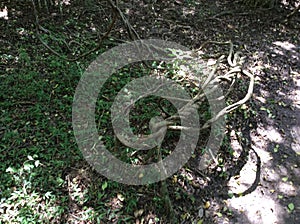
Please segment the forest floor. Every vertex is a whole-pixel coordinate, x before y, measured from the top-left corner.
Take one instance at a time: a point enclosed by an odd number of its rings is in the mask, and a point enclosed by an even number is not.
[[[300,177],[300,83],[300,39],[299,12],[297,20],[283,25],[284,16],[289,13],[282,9],[256,10],[246,9],[239,4],[225,1],[200,1],[190,6],[180,1],[172,3],[167,1],[154,7],[152,11],[144,10],[142,6],[136,10],[132,10],[131,21],[137,27],[146,27],[145,37],[164,37],[165,39],[179,42],[195,49],[208,40],[223,41],[232,40],[247,56],[247,66],[256,76],[256,84],[251,105],[247,109],[255,111],[249,119],[249,123],[242,119],[234,121],[249,131],[249,141],[261,160],[261,167],[259,171],[256,169],[257,157],[251,152],[246,163],[239,174],[229,180],[226,188],[233,192],[241,192],[254,185],[253,189],[244,196],[226,199],[215,197],[211,202],[212,206],[206,211],[209,218],[218,213],[213,219],[215,223],[250,223],[254,224],[269,223],[300,223]],[[145,20],[138,19],[140,15],[144,16]],[[238,150],[238,145],[233,140],[233,144]],[[260,172],[256,183],[256,172]],[[292,212],[289,207],[295,207]],[[149,24],[156,24],[156,26],[149,26]],[[232,212],[228,212],[228,208],[231,208]],[[223,191],[220,189],[213,192]]]
[[[300,14],[296,13],[289,22],[284,23],[285,16],[291,12],[288,6],[270,9],[253,9],[241,6],[237,1],[179,1],[136,1],[120,1],[119,7],[142,39],[154,38],[174,41],[192,49],[197,49],[206,41],[232,41],[235,48],[241,51],[246,57],[245,67],[255,75],[255,85],[252,99],[236,114],[230,117],[229,125],[234,128],[228,134],[232,148],[238,155],[234,161],[226,161],[227,173],[224,177],[218,170],[206,170],[207,187],[199,187],[183,183],[188,196],[184,199],[175,194],[177,187],[169,186],[174,209],[181,223],[236,223],[265,224],[300,223],[300,37]],[[163,203],[156,198],[159,191],[155,186],[136,188],[132,188],[112,183],[94,173],[82,159],[79,152],[72,151],[76,144],[71,131],[71,105],[75,88],[81,72],[88,65],[92,57],[80,65],[72,62],[62,62],[37,39],[32,8],[24,3],[12,3],[7,0],[8,18],[5,18],[5,11],[0,12],[0,53],[0,103],[1,107],[0,132],[1,141],[0,150],[1,189],[0,218],[30,217],[38,211],[47,221],[65,223],[98,223],[119,223],[167,223]],[[70,12],[68,19],[59,19],[60,10],[40,13],[39,17],[41,24],[53,23],[52,32],[48,26],[44,37],[50,47],[54,44],[64,44],[63,39],[68,37],[68,31],[73,31],[72,38],[81,38],[75,32],[89,33],[82,27],[71,26],[81,20],[105,31],[107,23],[101,24],[101,19],[87,2],[83,8],[79,3],[74,5],[66,6],[66,12]],[[121,42],[129,39],[120,19],[102,49],[109,49],[115,39]],[[20,164],[25,164],[25,160],[39,161],[43,166],[30,167],[20,171]],[[41,209],[34,211],[20,209],[29,201]],[[236,137],[239,132],[244,134],[246,144],[241,144]],[[54,31],[58,24],[64,23],[67,30],[61,27],[56,30],[61,33],[58,39]],[[34,175],[26,174],[26,170],[34,170],[40,167],[45,169],[33,171]],[[74,46],[82,47],[88,40],[79,43],[73,42]],[[33,180],[27,193],[21,191]],[[204,50],[209,54],[215,49],[208,47]],[[85,188],[98,193],[86,193]],[[49,208],[63,208],[54,212]],[[37,191],[47,196],[39,197]],[[70,72],[73,77],[63,75]],[[52,40],[47,39],[46,35],[52,36]],[[36,194],[29,197],[29,191]],[[7,2],[3,1],[0,10]],[[13,213],[19,209],[19,214]],[[69,48],[64,51],[72,52]],[[110,14],[104,10],[103,14]]]

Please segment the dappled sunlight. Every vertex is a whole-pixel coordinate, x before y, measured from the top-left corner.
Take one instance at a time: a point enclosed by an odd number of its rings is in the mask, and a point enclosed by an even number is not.
[[[0,9],[0,18],[2,18],[6,20],[10,19],[8,17],[8,10],[6,5],[3,9]]]
[[[255,182],[257,169],[256,165],[257,163],[255,156],[250,154],[248,157],[247,163],[244,166],[238,175],[231,177],[231,178],[228,183],[229,191],[236,194],[239,194],[245,191],[251,187],[251,185]]]
[[[268,151],[265,146],[274,139],[278,139],[278,133],[272,128],[268,127],[265,131],[274,133],[272,137],[269,133],[262,138],[261,139],[262,132],[258,135],[252,134],[252,147],[260,157],[263,165],[262,169],[263,173],[262,177],[260,178],[262,182],[259,185],[256,190],[246,195],[239,197],[234,197],[227,200],[227,204],[231,207],[236,210],[237,214],[243,214],[246,216],[250,223],[260,223],[264,224],[275,223],[284,223],[284,217],[288,215],[287,208],[284,208],[277,200],[288,196],[293,197],[297,195],[297,190],[292,181],[288,177],[290,174],[290,167],[286,164],[274,166],[274,160],[271,152]],[[241,194],[252,186],[255,181],[257,171],[255,157],[250,153],[247,162],[244,166],[239,175],[231,177],[228,183],[229,191],[237,195]],[[263,186],[265,185],[264,182],[277,183],[274,187],[266,190]],[[237,150],[239,146],[232,144],[233,149]],[[277,195],[278,199],[274,200],[273,194]],[[297,174],[298,170],[296,168],[293,173]],[[281,138],[281,143],[284,141]],[[293,166],[297,168],[297,165]]]
[[[61,5],[59,4],[70,5],[71,4],[71,0],[56,0],[55,3],[55,5]]]
[[[266,97],[267,99],[270,95],[270,93],[269,92],[262,89],[260,91],[260,96],[259,97],[261,98],[259,98],[261,102],[266,102]],[[257,95],[258,94],[253,94],[253,96],[256,100]]]
[[[123,204],[123,203],[125,199],[123,195],[119,193],[114,197],[110,198],[109,202],[106,204],[108,208],[109,207],[112,210],[120,209],[125,206]]]
[[[195,13],[195,7],[190,8],[184,7],[183,8],[183,15],[185,16],[190,15],[194,15]]]
[[[257,128],[257,133],[260,135],[265,137],[270,141],[278,143],[282,143],[283,142],[283,138],[281,134],[279,132],[274,126],[269,126],[265,127],[261,127]]]
[[[255,98],[256,99],[262,103],[265,104],[266,103],[266,99],[265,98],[260,96],[256,96],[256,94],[253,94],[253,95]]]
[[[252,141],[252,148],[261,159],[262,165],[262,175],[260,178],[257,188],[246,195],[242,193],[250,189],[255,184],[257,171],[256,162],[256,158],[251,151],[248,156],[247,161],[238,175],[231,177],[228,183],[228,191],[237,197],[227,199],[227,204],[239,214],[243,216],[251,223],[260,223],[264,224],[275,223],[284,223],[284,217],[288,217],[288,208],[282,205],[280,200],[285,197],[292,197],[297,196],[297,189],[289,176],[291,171],[289,170],[293,170],[295,175],[299,171],[296,169],[292,169],[298,167],[295,165],[291,165],[285,164],[274,166],[275,162],[273,154],[279,150],[279,145],[284,144],[284,138],[274,127],[270,125],[266,127],[261,126],[257,128],[257,132],[253,132],[251,135]],[[236,151],[240,151],[241,147],[233,137],[231,141],[232,148]],[[271,151],[265,146],[269,146],[269,142],[277,143],[274,149]],[[273,188],[265,188],[266,183],[272,183]],[[238,197],[239,194],[242,197]]]
[[[288,61],[293,61],[298,60],[300,59],[300,55],[299,52],[300,46],[289,41],[282,41],[276,40],[278,41],[274,41],[269,47],[270,50],[272,51],[271,56],[274,57],[279,56],[277,55],[284,56],[289,56]]]
[[[291,75],[292,75],[295,86],[295,87],[287,97],[291,102],[291,109],[294,110],[299,110],[300,108],[300,73],[299,73],[292,71],[291,70]],[[291,147],[294,152],[299,156],[300,154],[300,119],[296,117],[294,119],[295,124],[289,129],[291,129],[290,132],[294,140],[291,143]]]
[[[264,174],[262,176],[262,180],[270,182],[276,182],[281,180],[280,174],[279,172],[275,172],[275,170],[270,168],[271,167],[264,167],[263,170],[264,170]],[[272,164],[270,161],[270,165]]]
[[[72,169],[70,173],[66,175],[65,180],[66,178],[67,186],[66,186],[68,193],[68,212],[64,214],[64,219],[69,223],[75,223],[79,221],[83,221],[86,223],[93,223],[89,221],[95,214],[94,207],[84,206],[87,201],[88,201],[89,197],[89,189],[91,184],[91,180],[88,171],[82,168],[80,169]]]
[[[292,107],[300,109],[300,73],[299,73],[292,71],[291,73],[294,83],[295,87],[287,97],[291,100],[293,104],[292,103]]]
[[[253,140],[254,144],[253,146],[252,144],[252,147],[257,153],[260,157],[262,161],[262,163],[266,163],[270,162],[273,158],[272,154],[266,150],[265,149],[264,144],[265,146],[266,142],[264,139],[261,139],[257,136],[252,137],[258,140],[257,141]]]
[[[228,200],[230,206],[236,210],[240,214],[244,214],[248,219],[250,224],[254,223],[267,224],[280,223],[284,223],[283,216],[283,210],[270,196],[264,195],[263,191],[256,191],[252,193],[243,197],[233,198]]]
[[[296,196],[297,194],[295,186],[292,185],[294,184],[287,182],[288,183],[283,182],[279,182],[278,191],[284,193],[285,195],[292,196]]]
[[[6,223],[21,223],[22,218],[24,220],[26,216],[33,216],[37,217],[40,221],[45,222],[48,220],[52,220],[52,222],[58,222],[61,214],[64,210],[60,204],[60,202],[57,197],[52,191],[42,192],[43,188],[37,189],[34,182],[38,179],[40,170],[44,165],[40,163],[40,160],[38,160],[36,155],[32,156],[27,156],[27,160],[23,162],[22,166],[20,168],[12,167],[8,167],[3,175],[7,175],[8,174],[13,181],[15,186],[11,189],[7,189],[8,192],[0,192],[1,197],[0,202],[0,209],[1,221],[4,221]]]
[[[276,41],[274,42],[273,43],[273,44],[282,48],[289,51],[295,51],[296,47],[297,48],[294,44],[290,43],[287,41]]]
[[[295,141],[291,142],[291,147],[294,152],[299,156],[300,156],[300,126],[298,125],[299,126],[295,126],[291,128],[291,134],[294,138],[294,140]]]

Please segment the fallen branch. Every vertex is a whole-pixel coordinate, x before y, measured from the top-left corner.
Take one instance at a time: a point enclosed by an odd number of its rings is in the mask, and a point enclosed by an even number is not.
[[[129,22],[121,10],[112,0],[108,0],[109,3],[113,9],[117,12],[118,12],[119,15],[126,27],[129,35],[132,41],[133,40],[140,40],[140,36],[139,35],[135,30],[131,24]]]
[[[226,115],[245,103],[249,100],[253,92],[254,84],[254,75],[247,71],[242,69],[243,59],[240,52],[234,53],[233,48],[233,43],[230,41],[224,42],[208,41],[201,45],[200,49],[209,43],[220,44],[229,44],[230,47],[227,59],[227,63],[233,68],[223,75],[216,75],[217,68],[218,68],[221,61],[225,56],[220,57],[215,64],[205,81],[202,87],[203,92],[198,92],[191,100],[187,101],[188,100],[172,97],[168,97],[165,99],[171,99],[181,101],[186,103],[178,112],[181,116],[181,117],[177,114],[171,116],[167,118],[163,121],[156,124],[156,129],[158,130],[166,125],[168,129],[175,130],[184,130],[197,131],[203,130],[208,128],[215,122]],[[236,102],[232,104],[227,106],[221,110],[213,117],[207,121],[199,128],[183,127],[185,126],[174,125],[176,120],[183,118],[183,116],[188,116],[191,112],[190,107],[199,107],[200,103],[204,100],[206,96],[212,93],[217,90],[216,85],[224,81],[230,82],[228,90],[225,95],[217,98],[216,101],[223,99],[230,94],[236,81],[237,75],[240,73],[249,78],[249,83],[248,90],[246,94],[243,98]],[[154,133],[153,137],[156,136]],[[158,89],[156,87],[156,92]]]

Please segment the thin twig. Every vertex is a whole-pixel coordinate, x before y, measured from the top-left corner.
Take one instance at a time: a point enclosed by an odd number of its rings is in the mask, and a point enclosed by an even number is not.
[[[35,18],[36,34],[37,37],[42,44],[49,50],[54,54],[59,57],[67,61],[71,61],[72,62],[77,61],[82,58],[86,57],[91,54],[101,49],[103,40],[106,39],[112,30],[116,22],[117,16],[117,15],[114,10],[114,15],[111,23],[108,28],[107,32],[99,39],[98,44],[95,48],[75,58],[69,58],[62,55],[52,48],[46,43],[42,40],[39,30],[39,29],[49,32],[49,31],[44,28],[40,25],[39,20],[38,14],[36,8],[36,4],[35,6],[34,0],[31,0],[33,6],[33,10]]]

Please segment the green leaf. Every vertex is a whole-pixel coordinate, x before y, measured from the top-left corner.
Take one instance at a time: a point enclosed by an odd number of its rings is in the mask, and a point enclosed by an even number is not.
[[[275,153],[279,151],[279,145],[277,144],[274,149],[274,151]]]
[[[199,220],[198,220],[197,224],[203,224],[203,219]]]
[[[8,167],[6,170],[6,172],[11,173],[15,173],[17,170],[11,167]]]
[[[100,199],[106,194],[102,193],[99,192],[97,195],[97,198]]]
[[[282,181],[287,182],[288,178],[289,177],[284,177],[283,176]]]
[[[108,187],[108,183],[105,181],[102,185],[102,189],[103,191]]]
[[[46,192],[44,196],[45,196],[45,198],[49,199],[51,196],[51,192]]]
[[[40,163],[39,160],[36,160],[34,163],[36,167],[38,167]]]
[[[295,208],[294,204],[293,203],[289,203],[291,204],[288,204],[288,207],[289,211],[293,211]]]
[[[222,213],[218,212],[219,213],[216,213],[218,217],[222,217]]]
[[[60,177],[59,176],[56,180],[59,185],[59,186],[63,185],[64,181],[65,180]]]
[[[24,163],[24,170],[28,170],[27,171],[31,170],[34,166],[31,164],[26,163],[25,165]]]

